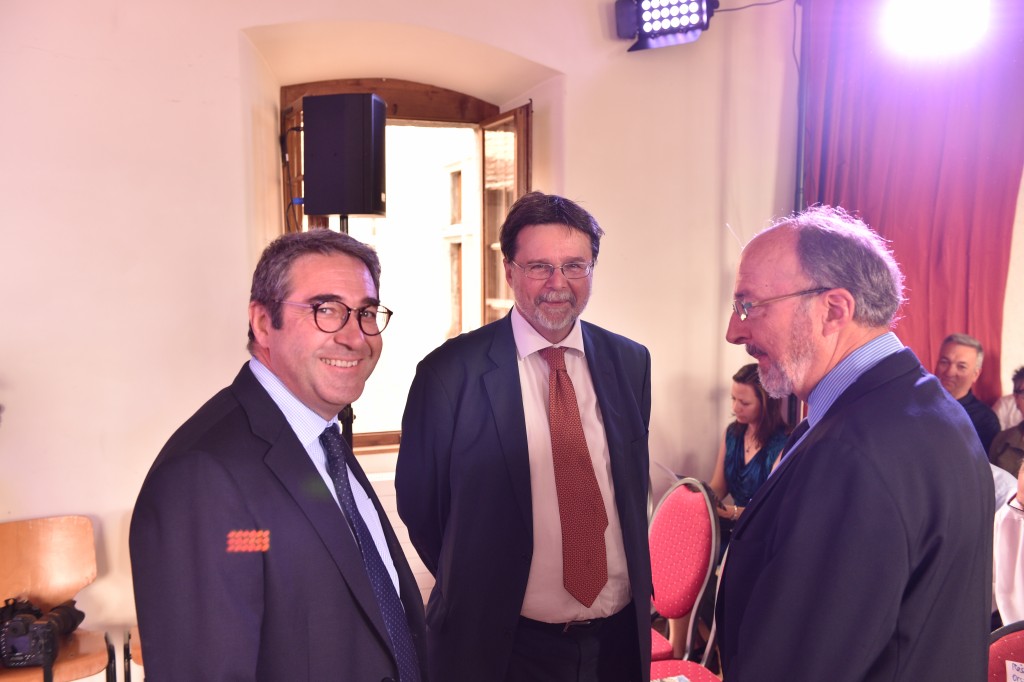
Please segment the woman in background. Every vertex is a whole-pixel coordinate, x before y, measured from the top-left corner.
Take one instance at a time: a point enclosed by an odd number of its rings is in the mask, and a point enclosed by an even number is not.
[[[727,427],[719,450],[715,469],[710,486],[721,501],[729,494],[733,499],[733,505],[720,503],[717,510],[721,523],[723,548],[727,542],[733,526],[757,490],[767,479],[788,437],[788,429],[782,417],[780,400],[769,397],[759,380],[757,363],[744,365],[733,377],[732,398],[732,412],[736,419]]]

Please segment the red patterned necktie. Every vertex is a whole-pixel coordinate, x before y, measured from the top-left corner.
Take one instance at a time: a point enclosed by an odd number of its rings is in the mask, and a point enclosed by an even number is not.
[[[585,606],[590,607],[608,580],[606,547],[604,537],[608,519],[585,438],[575,392],[564,362],[565,347],[549,347],[538,351],[549,365],[549,419],[555,479],[562,536],[564,586],[568,593]]]

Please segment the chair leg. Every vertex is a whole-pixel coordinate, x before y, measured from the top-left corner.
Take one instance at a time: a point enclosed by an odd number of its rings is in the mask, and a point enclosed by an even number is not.
[[[131,633],[130,630],[124,633],[123,644],[123,664],[124,678],[125,682],[131,682],[131,669],[130,665],[131,659],[130,649],[131,641]]]
[[[104,638],[107,650],[107,655],[106,678],[107,682],[116,682],[116,672],[114,648],[109,633],[105,632],[104,634]]]

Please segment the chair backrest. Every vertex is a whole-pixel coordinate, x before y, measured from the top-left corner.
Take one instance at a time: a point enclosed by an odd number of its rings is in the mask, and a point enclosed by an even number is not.
[[[989,655],[989,682],[1004,682],[1011,679],[1007,674],[1007,662],[1020,666],[1019,679],[1024,678],[1024,621],[1019,621],[1000,628],[991,633]]]
[[[76,595],[81,589],[95,580],[97,571],[93,527],[90,519],[84,516],[59,516],[0,523],[0,600],[13,597],[29,600],[44,612]]]
[[[711,584],[719,549],[719,534],[716,514],[705,484],[693,478],[683,478],[674,484],[665,494],[657,505],[649,527],[649,534],[655,609],[666,618],[682,617],[691,611]]]

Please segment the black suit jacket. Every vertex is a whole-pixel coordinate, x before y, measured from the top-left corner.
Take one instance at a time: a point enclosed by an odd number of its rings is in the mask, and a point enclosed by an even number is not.
[[[387,633],[357,545],[342,513],[281,411],[245,365],[231,385],[212,398],[172,436],[157,458],[142,487],[132,516],[130,543],[135,596],[147,681],[217,680],[275,681],[344,679],[375,682],[398,677]],[[354,472],[376,506],[400,580],[401,594],[421,660],[425,663],[423,609],[419,591],[387,518],[361,469]],[[269,530],[269,550],[228,552],[227,535],[234,530]]]
[[[720,649],[728,682],[759,680],[810,682],[953,680],[981,682],[986,679],[992,572],[993,481],[977,437],[962,408],[926,373],[910,350],[884,358],[847,389],[757,493],[734,530],[725,562],[717,609]]]
[[[532,554],[532,502],[526,429],[511,317],[503,319],[445,343],[419,363],[405,411],[396,482],[399,512],[421,557],[437,580],[427,606],[429,664],[433,679],[455,682],[504,679],[527,582]],[[643,680],[649,677],[651,576],[647,538],[648,432],[650,409],[650,355],[642,345],[583,322],[584,350],[603,417],[637,623]]]

